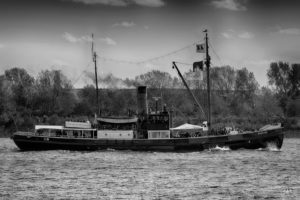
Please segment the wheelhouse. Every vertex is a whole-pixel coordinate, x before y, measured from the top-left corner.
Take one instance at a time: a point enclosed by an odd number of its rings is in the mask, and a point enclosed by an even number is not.
[[[102,139],[122,139],[127,140],[131,139],[136,138],[137,128],[137,118],[97,118],[96,126],[98,130],[97,133],[97,138]]]

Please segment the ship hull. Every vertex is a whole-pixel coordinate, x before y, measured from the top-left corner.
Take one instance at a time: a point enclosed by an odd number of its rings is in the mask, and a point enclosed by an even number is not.
[[[216,147],[228,147],[233,150],[240,149],[240,148],[251,149],[266,148],[269,143],[273,143],[279,150],[282,145],[284,136],[281,128],[271,130],[258,132],[245,133],[234,135],[207,136],[192,138],[181,138],[159,139],[140,139],[126,140],[102,139],[72,138],[54,137],[36,136],[17,132],[11,137],[20,150],[26,151],[39,150],[65,150],[88,151],[111,149],[120,150],[149,151],[200,151]]]

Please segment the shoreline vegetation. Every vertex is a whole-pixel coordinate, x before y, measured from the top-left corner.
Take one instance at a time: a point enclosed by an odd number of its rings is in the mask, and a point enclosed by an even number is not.
[[[213,130],[229,126],[244,130],[256,130],[267,124],[281,122],[288,132],[286,136],[299,138],[300,132],[300,64],[291,64],[283,62],[271,63],[267,74],[269,82],[269,87],[260,87],[255,78],[253,73],[244,68],[236,69],[230,66],[215,67],[211,68],[211,77],[212,93],[211,91]],[[95,86],[87,85],[80,89],[75,89],[69,79],[60,70],[43,70],[36,77],[32,77],[24,68],[10,68],[0,75],[0,137],[10,137],[16,130],[28,131],[33,130],[35,124],[42,124],[61,125],[67,120],[93,121],[96,108],[96,101]],[[165,104],[170,111],[171,108],[173,115],[173,127],[185,123],[199,124],[206,120],[205,114],[201,113],[190,97],[180,79],[172,77],[169,73],[155,70],[142,74],[132,79],[120,79],[111,74],[98,78],[100,90],[99,102],[102,116],[131,116],[135,114],[136,108],[136,86],[145,84],[148,88],[148,101],[151,112],[155,111],[156,106],[155,97],[159,97],[158,104],[160,110]],[[207,99],[205,70],[194,72],[190,70],[184,74],[184,78],[206,112]],[[90,73],[85,75],[95,82]]]

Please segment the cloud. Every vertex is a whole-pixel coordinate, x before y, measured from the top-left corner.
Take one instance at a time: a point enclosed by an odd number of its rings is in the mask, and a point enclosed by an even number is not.
[[[244,32],[240,34],[239,33],[238,37],[244,39],[252,39],[254,36],[255,35],[249,32]]]
[[[128,28],[132,27],[136,25],[134,22],[130,22],[124,21],[120,23],[116,23],[111,26],[115,27],[119,26]]]
[[[122,0],[68,0],[70,1],[82,3],[90,5],[96,4],[100,4],[114,6],[125,6],[127,5],[126,1]]]
[[[63,38],[72,43],[74,43],[78,42],[78,38],[75,37],[69,33],[65,32],[63,35]]]
[[[115,76],[111,73],[107,73],[109,74],[104,74],[98,75],[98,80],[100,88],[118,89],[123,89],[127,88],[127,89],[131,88],[135,88],[132,83],[128,83],[120,78],[119,78]],[[94,83],[95,81],[95,77],[94,72],[85,71],[85,74],[87,78],[93,80]]]
[[[104,37],[106,38],[99,38],[100,41],[106,43],[108,45],[113,45],[113,46],[117,44],[114,40],[108,37]]]
[[[102,4],[102,5],[117,6],[124,7],[130,5],[136,5],[148,7],[161,7],[165,5],[164,1],[162,0],[64,0],[66,1],[70,1],[82,3],[89,5]]]
[[[220,34],[225,38],[228,39],[238,38],[245,39],[252,39],[254,36],[254,34],[250,32],[245,31],[243,32],[238,32],[234,30],[231,29],[227,31]]]
[[[67,62],[63,60],[59,59],[53,59],[52,62],[54,65],[63,66],[69,66],[71,65]]]
[[[166,4],[162,1],[164,0],[131,0],[136,4],[141,6],[154,7],[161,7],[165,5]]]
[[[144,28],[146,30],[150,29],[149,28],[149,26],[145,25]]]
[[[234,11],[243,11],[247,10],[246,6],[244,4],[248,1],[246,0],[238,0],[240,1],[236,0],[214,0],[213,2],[212,0],[212,5],[217,8],[224,9],[226,9]]]
[[[76,37],[75,36],[67,32],[66,31],[63,35],[63,38],[67,40],[67,41],[72,43],[87,42],[91,42],[92,40],[91,36],[85,35],[86,36]]]
[[[256,66],[258,67],[263,66],[268,67],[270,64],[271,63],[275,61],[270,59],[268,60],[269,59],[264,59],[262,60],[245,60],[243,63],[243,65],[247,66],[248,65]]]
[[[221,33],[222,36],[227,39],[231,39],[234,38],[236,33],[235,31],[236,30],[230,29],[225,32]]]
[[[69,42],[72,43],[79,43],[88,42],[92,42],[92,40],[91,36],[87,35],[82,36],[78,37],[75,36],[67,32],[66,31],[63,35],[63,38]],[[112,39],[108,37],[104,37],[106,38],[97,38],[93,40],[95,41],[99,41],[108,45],[116,45],[117,43]]]
[[[224,32],[220,34],[225,38],[228,39],[234,38],[233,37],[230,33]]]
[[[288,35],[300,35],[300,29],[298,28],[289,28],[285,29],[280,29],[278,32],[278,33]]]
[[[0,49],[5,47],[5,45],[0,43]]]

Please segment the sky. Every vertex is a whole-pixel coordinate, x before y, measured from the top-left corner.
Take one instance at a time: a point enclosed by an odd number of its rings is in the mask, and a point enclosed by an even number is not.
[[[269,83],[266,74],[271,62],[282,61],[293,63],[300,63],[300,0],[294,0],[25,0],[0,0],[0,74],[13,67],[20,67],[25,69],[32,75],[36,77],[41,70],[61,70],[71,80],[75,87],[81,87],[92,82],[86,74],[93,72],[94,68],[91,53],[91,34],[94,33],[94,42],[97,55],[98,72],[102,77],[110,73],[120,78],[131,78],[154,69],[164,71],[176,77],[176,73],[172,68],[172,61],[190,64],[203,59],[204,55],[200,53],[196,53],[195,44],[204,42],[204,35],[203,30],[207,28],[213,66],[230,65],[236,69],[246,68],[253,73],[260,86],[265,86]],[[191,67],[187,65],[178,64],[182,72],[190,71]]]

